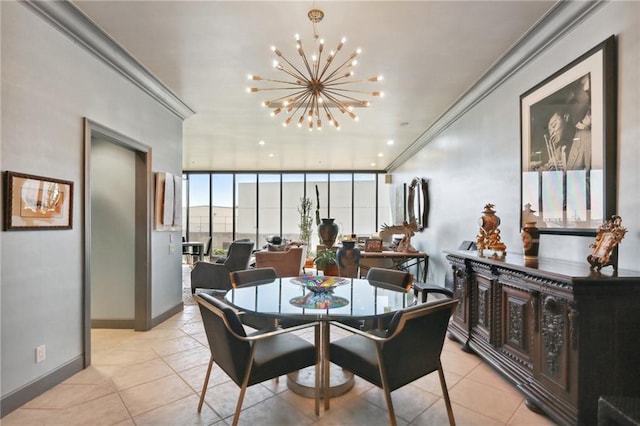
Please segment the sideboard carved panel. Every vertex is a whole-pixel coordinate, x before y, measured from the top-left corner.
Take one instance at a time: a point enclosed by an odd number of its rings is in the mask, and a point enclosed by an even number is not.
[[[591,272],[587,264],[541,259],[532,264],[526,264],[521,256],[507,255],[505,259],[484,258],[471,251],[447,251],[447,258],[453,269],[455,295],[461,302],[449,326],[450,336],[463,343],[463,349],[474,352],[497,368],[525,394],[528,406],[535,407],[545,412],[558,424],[597,424],[597,400],[600,395],[634,395],[640,397],[640,371],[634,361],[640,351],[640,339],[631,331],[640,328],[640,272],[619,271],[616,277],[612,271]]]

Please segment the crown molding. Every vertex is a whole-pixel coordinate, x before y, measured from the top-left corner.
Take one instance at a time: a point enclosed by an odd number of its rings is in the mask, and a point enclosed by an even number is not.
[[[22,0],[21,3],[35,12],[60,31],[72,39],[108,66],[116,71],[144,91],[170,111],[183,120],[193,115],[195,111],[174,94],[171,90],[84,14],[79,8],[68,1],[46,1]]]
[[[386,167],[389,172],[393,171],[402,165],[477,104],[502,84],[511,76],[537,56],[555,41],[573,29],[588,16],[605,4],[608,0],[584,1],[568,1],[560,0],[504,55],[466,92],[402,153]]]

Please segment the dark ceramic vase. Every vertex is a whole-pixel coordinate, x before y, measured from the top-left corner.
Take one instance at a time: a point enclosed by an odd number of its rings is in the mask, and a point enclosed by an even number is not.
[[[338,225],[334,223],[334,218],[323,218],[321,223],[318,227],[318,234],[320,241],[327,249],[331,248],[334,244],[339,230]]]
[[[339,276],[344,277],[357,278],[361,254],[359,248],[355,246],[355,241],[342,241],[342,246],[337,251],[337,256],[339,271]]]
[[[522,234],[521,234],[523,243],[524,259],[534,259],[538,257],[539,245],[539,241],[540,235],[539,230],[536,226],[536,222],[526,222],[523,227]]]

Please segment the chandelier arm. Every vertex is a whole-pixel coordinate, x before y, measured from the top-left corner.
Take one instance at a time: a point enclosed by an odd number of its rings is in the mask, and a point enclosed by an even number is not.
[[[296,68],[295,69],[295,66],[293,71],[281,65],[280,68],[276,68],[279,70],[292,77],[297,80],[303,81],[306,84],[308,84],[308,78],[303,74]]]
[[[328,92],[324,92],[325,97],[339,107],[339,109],[343,109],[347,110],[349,106],[345,104],[343,100],[338,98],[335,94]],[[356,99],[352,99],[356,101],[358,100]]]
[[[347,101],[353,101],[357,103],[362,105],[366,103],[366,101],[353,97],[330,91],[325,91],[325,96],[333,102],[337,103],[344,108],[348,110],[349,106],[343,102]]]
[[[307,70],[308,74],[310,78],[313,78],[313,73],[311,67],[307,58],[306,53],[302,47],[302,43],[301,45],[300,43],[299,54],[302,58],[304,64]],[[306,77],[305,79],[307,82],[309,81]]]
[[[349,67],[355,57],[357,57],[357,53],[354,52],[352,55],[341,64],[334,69],[326,78],[330,78],[334,75]],[[324,76],[324,72],[328,67],[329,63],[325,65],[325,70],[323,71],[322,78]],[[332,59],[331,64],[336,59],[337,53],[333,56],[333,61]]]
[[[369,79],[363,80],[357,80],[339,81],[348,77],[344,76],[340,76],[330,80],[326,80],[324,81],[324,85],[330,87],[340,85],[352,84],[369,83],[376,83],[368,80]]]
[[[294,71],[289,70],[289,69],[282,66],[278,69],[290,75],[295,78],[300,79],[306,82],[308,82],[308,78],[294,65],[283,55],[279,57],[282,58]],[[303,53],[304,62],[305,62],[307,69],[309,69],[309,67],[305,56],[304,55],[304,51],[302,51]]]
[[[354,93],[363,94],[367,95],[374,96],[371,92],[360,90],[343,89],[337,88],[325,88],[325,92],[326,91],[335,95],[336,96],[340,96],[347,97],[350,99],[354,99],[344,94],[342,93]]]
[[[266,101],[266,103],[272,104],[271,103],[282,101],[285,100],[291,96],[293,95],[289,94],[288,94],[283,96]],[[294,96],[297,96],[306,92],[302,91],[300,92],[294,93]]]
[[[327,114],[330,125],[333,125],[334,120],[333,118],[333,114],[332,114],[330,109],[327,105],[323,103],[322,107],[323,107],[324,112]]]
[[[271,79],[263,78],[262,81],[265,81],[275,83],[281,83],[291,85],[296,85],[302,87],[306,87],[306,85],[299,83],[301,82],[295,81],[290,81],[275,79]],[[266,89],[259,89],[262,90],[268,90]]]
[[[331,55],[332,59],[331,60],[326,62],[322,72],[318,78],[321,81],[325,73],[329,67],[333,62],[342,48],[343,44],[342,40],[338,45],[334,54]],[[340,69],[344,64],[341,66],[337,68]],[[353,54],[352,56],[350,59],[353,59]]]
[[[289,118],[293,118],[296,113],[301,109],[303,105],[309,105],[306,103],[305,102],[309,95],[308,91],[305,95],[304,99],[296,104],[295,108],[291,113],[289,116]],[[303,117],[306,112],[306,108],[305,107],[305,112],[303,112]]]

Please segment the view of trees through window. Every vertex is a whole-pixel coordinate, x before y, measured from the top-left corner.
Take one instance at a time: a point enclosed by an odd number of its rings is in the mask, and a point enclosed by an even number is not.
[[[311,251],[318,244],[317,227],[315,220],[319,200],[319,214],[321,218],[334,218],[342,235],[354,234],[367,236],[378,231],[382,223],[391,223],[389,185],[384,184],[384,173],[295,173],[265,172],[258,173],[188,172],[183,177],[183,236],[190,241],[205,241],[212,236],[212,253],[222,253],[235,239],[248,238],[256,242],[256,248],[263,246],[269,236],[276,235],[288,240],[300,241],[301,207],[304,196],[311,202],[311,215],[313,223],[311,237]]]

